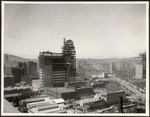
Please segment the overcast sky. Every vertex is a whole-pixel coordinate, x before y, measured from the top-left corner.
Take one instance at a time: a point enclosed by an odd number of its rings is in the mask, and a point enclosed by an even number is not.
[[[117,58],[138,56],[138,53],[145,51],[146,47],[146,4],[5,4],[4,21],[4,52],[27,58],[37,59],[40,51],[47,51],[47,50],[60,53],[61,51],[61,47],[63,44],[63,38],[69,39],[73,40],[76,50],[76,54],[77,58]]]

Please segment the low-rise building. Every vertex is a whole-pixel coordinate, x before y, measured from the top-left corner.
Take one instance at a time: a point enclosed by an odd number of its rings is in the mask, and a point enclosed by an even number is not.
[[[28,112],[31,113],[46,113],[60,110],[59,105],[58,107],[57,103],[51,101],[49,97],[40,97],[36,98],[26,99],[25,101],[27,104]]]
[[[100,99],[96,98],[89,98],[91,99],[87,99],[81,100],[79,101],[79,105],[82,107],[88,106],[94,102],[98,101]]]
[[[88,96],[94,95],[94,92],[92,88],[75,88],[77,89],[71,88],[60,87],[56,88],[47,87],[46,86],[45,91],[48,95],[53,96],[57,98],[63,98],[64,100],[73,99],[77,99],[82,97],[83,95],[83,97]]]
[[[111,92],[107,92],[109,93],[105,92],[101,93],[94,96],[96,98],[100,97],[98,98],[103,99],[106,101],[107,105],[111,105],[114,104],[119,103],[120,99],[118,98],[123,97],[123,102],[125,100],[126,96],[125,95],[125,91],[123,90],[118,90],[120,91]]]
[[[75,89],[68,88],[62,87],[55,88],[47,87],[44,89],[47,94],[51,96],[53,96],[57,98],[63,98],[65,100],[69,99],[73,99],[76,98],[76,94],[77,96]]]
[[[89,98],[81,100],[78,100],[73,103],[74,110],[75,109],[79,109],[80,108],[81,110],[81,107],[83,111],[88,110],[86,111],[93,109],[102,107],[106,105],[106,101],[104,99],[100,99],[98,96],[98,98],[94,97],[95,98]]]
[[[90,87],[85,88],[87,87],[83,88],[76,88],[76,95],[77,93],[76,98],[78,99],[79,97],[79,99],[87,97],[93,97],[94,95],[94,90]]]
[[[116,91],[111,93],[107,93],[106,98],[107,105],[108,104],[112,104],[119,103],[120,99],[118,98],[122,97],[124,102],[126,96],[125,95],[125,91],[123,90],[119,90],[121,91]]]

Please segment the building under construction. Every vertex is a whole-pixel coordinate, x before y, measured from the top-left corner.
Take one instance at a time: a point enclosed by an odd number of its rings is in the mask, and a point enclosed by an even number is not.
[[[65,82],[75,82],[76,80],[76,54],[74,44],[72,40],[67,40],[67,42],[64,38],[64,44],[62,48],[62,53],[53,53],[48,51],[44,52],[40,52],[38,59],[39,61],[39,84],[40,89],[44,89],[44,87],[64,87]]]

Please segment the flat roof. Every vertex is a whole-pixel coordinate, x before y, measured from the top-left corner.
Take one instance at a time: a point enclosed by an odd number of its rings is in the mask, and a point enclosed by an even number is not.
[[[41,103],[36,103],[32,104],[34,103],[29,104],[29,105],[31,108],[36,107],[48,105],[50,105],[50,102],[39,102]]]
[[[31,86],[23,86],[15,87],[17,86],[11,87],[10,86],[5,88],[4,87],[4,91],[16,90],[23,89],[31,89]]]
[[[46,89],[52,91],[56,91],[60,93],[69,92],[75,92],[75,89],[68,88],[62,87],[53,88],[49,87],[46,87]]]

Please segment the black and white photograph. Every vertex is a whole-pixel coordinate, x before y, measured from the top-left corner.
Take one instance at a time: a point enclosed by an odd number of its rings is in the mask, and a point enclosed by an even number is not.
[[[135,2],[82,2],[26,2],[22,1],[18,2],[12,1],[2,1],[2,22],[1,66],[1,115],[7,116],[11,115],[38,116],[116,116],[145,116],[149,115],[149,2],[143,2],[141,1]]]

